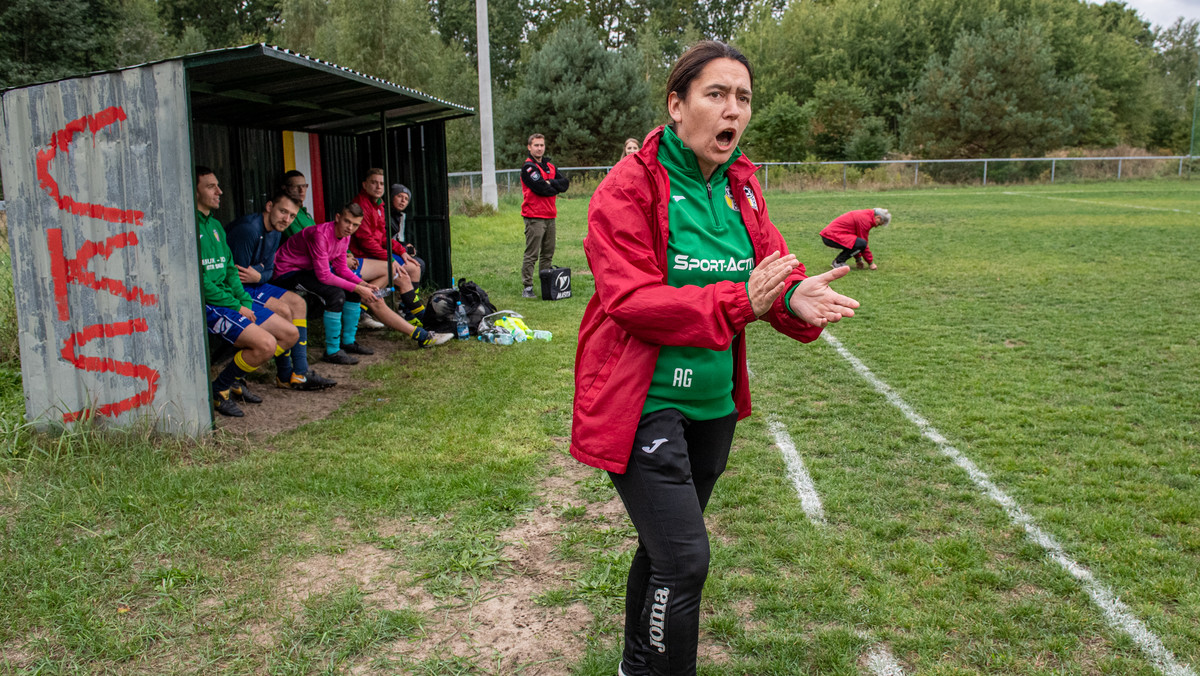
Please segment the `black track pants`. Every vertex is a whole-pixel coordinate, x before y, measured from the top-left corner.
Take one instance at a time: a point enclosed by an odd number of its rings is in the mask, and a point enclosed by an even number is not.
[[[867,240],[860,237],[856,238],[854,246],[850,248],[845,248],[840,244],[826,237],[822,237],[823,242],[829,247],[842,250],[835,259],[838,263],[843,263],[853,256],[859,255],[867,246]]]
[[[622,668],[627,676],[688,676],[696,674],[699,610],[702,590],[708,571],[710,549],[703,513],[718,477],[725,470],[738,413],[714,420],[692,422],[675,409],[644,414],[639,424],[626,474],[609,474],[638,533],[639,545],[631,566],[627,586],[624,650]]]

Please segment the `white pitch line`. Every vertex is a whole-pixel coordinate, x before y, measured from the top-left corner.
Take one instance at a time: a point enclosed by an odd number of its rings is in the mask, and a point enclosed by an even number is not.
[[[816,525],[824,525],[825,521],[822,504],[813,482],[784,425],[772,417],[768,423],[768,427],[782,453],[787,469],[788,476],[791,480],[800,499],[801,505],[810,521]]]
[[[1073,198],[1055,197],[1031,193],[1025,193],[1010,191],[1004,191],[1004,195],[1034,197],[1051,200],[1073,202],[1115,207],[1121,207],[1135,209],[1159,211],[1192,214],[1199,213],[1188,210],[1146,206],[1078,199]]]
[[[891,653],[886,645],[877,641],[869,632],[859,630],[855,632],[857,636],[870,642],[869,651],[866,657],[867,667],[878,676],[904,676],[904,672],[901,666]]]
[[[1127,634],[1142,650],[1154,666],[1166,676],[1197,676],[1188,665],[1180,664],[1154,633],[1150,631],[1116,595],[1094,577],[1088,569],[1071,559],[1053,537],[1038,526],[1033,520],[1013,499],[994,484],[986,474],[947,441],[933,426],[906,403],[885,383],[877,377],[827,330],[820,334],[862,377],[918,427],[924,436],[936,444],[940,451],[966,472],[983,493],[1004,508],[1012,522],[1024,529],[1029,539],[1045,549],[1049,557],[1080,582],[1082,587],[1100,609],[1111,626]]]
[[[867,656],[867,665],[870,670],[878,676],[904,676],[904,672],[902,668],[889,651],[886,646],[879,644],[875,644],[871,649]]]

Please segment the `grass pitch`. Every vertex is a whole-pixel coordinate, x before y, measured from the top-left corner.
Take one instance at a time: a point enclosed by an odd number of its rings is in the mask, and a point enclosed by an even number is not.
[[[575,299],[552,304],[519,299],[521,219],[511,205],[495,217],[453,219],[455,273],[480,283],[500,308],[519,310],[533,327],[553,330],[553,342],[509,347],[458,344],[430,352],[402,351],[367,374],[377,385],[333,417],[268,440],[220,439],[197,447],[139,435],[85,431],[51,439],[19,431],[19,376],[1,380],[0,538],[0,669],[20,673],[551,673],[612,676],[618,656],[624,574],[633,542],[628,523],[596,518],[594,506],[613,496],[599,471],[573,482],[561,503],[543,505],[547,476],[558,475],[569,427],[574,334],[591,286],[582,252],[586,199],[561,200],[556,263],[574,268]],[[857,317],[829,329],[841,344],[982,471],[1077,563],[1114,594],[1189,674],[1200,670],[1200,344],[1200,183],[1161,181],[1039,187],[768,195],[771,216],[811,272],[825,271],[834,255],[815,233],[847,209],[887,206],[895,221],[871,237],[880,270],[852,272],[837,288],[863,303]],[[759,323],[748,328],[755,415],[739,425],[728,473],[718,484],[709,512],[714,557],[702,618],[701,674],[880,674],[880,650],[905,674],[1171,674],[1097,607],[1084,588],[826,341],[798,345]],[[575,626],[574,647],[548,664],[518,663],[488,645],[457,653],[428,648],[446,608],[486,608],[479,591],[513,583],[524,574],[502,553],[513,524],[548,510],[553,515],[552,557],[570,571],[533,599],[542,608],[586,607],[592,619]],[[412,601],[383,602],[352,579],[330,582],[299,601],[286,591],[307,580],[304,563],[365,549],[381,554],[390,585],[413,591]],[[824,521],[814,524],[801,506],[769,421],[787,432],[821,501]]]

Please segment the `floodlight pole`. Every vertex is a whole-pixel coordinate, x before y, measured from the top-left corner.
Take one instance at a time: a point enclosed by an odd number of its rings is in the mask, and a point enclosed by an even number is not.
[[[482,187],[482,202],[494,208],[498,208],[498,199],[495,170],[490,62],[490,44],[489,37],[487,0],[476,0],[477,38],[481,151]]]

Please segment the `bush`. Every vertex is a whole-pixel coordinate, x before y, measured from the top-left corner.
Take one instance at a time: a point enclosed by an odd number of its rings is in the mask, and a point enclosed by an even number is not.
[[[470,195],[451,193],[451,213],[471,217],[494,215],[497,211],[490,205],[485,203],[480,199]]]

